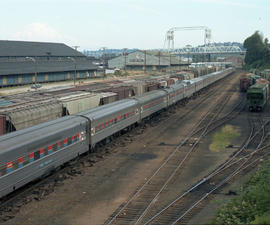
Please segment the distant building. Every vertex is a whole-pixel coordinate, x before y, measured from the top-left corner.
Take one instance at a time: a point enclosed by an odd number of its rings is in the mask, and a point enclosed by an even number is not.
[[[177,57],[173,55],[170,56],[170,55],[163,52],[151,51],[144,51],[138,50],[127,54],[119,56],[108,61],[108,67],[111,69],[115,69],[115,68],[119,69],[136,70],[156,70],[165,69],[169,67],[170,66],[179,66],[187,64],[185,63],[184,63]]]
[[[97,66],[93,64],[93,60],[88,58],[83,54],[64,44],[60,43],[30,42],[20,41],[0,41],[0,86],[6,86],[31,83],[35,83],[35,71],[37,74],[37,82],[45,82],[74,79],[75,65],[76,63],[76,79],[90,77],[95,75],[97,70]]]

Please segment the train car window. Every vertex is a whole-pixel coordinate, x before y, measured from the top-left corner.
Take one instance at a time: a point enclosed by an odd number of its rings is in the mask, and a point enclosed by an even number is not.
[[[58,148],[57,143],[56,143],[54,144],[53,145],[53,149],[52,147],[53,151],[54,152],[58,150]]]
[[[68,144],[69,146],[72,142],[72,137],[69,137],[68,140]]]
[[[28,154],[27,156],[24,156],[23,159],[23,163],[24,167],[25,165],[29,164],[30,161],[29,160]]]
[[[6,174],[6,165],[2,165],[1,167],[0,165],[0,176],[2,176]]]
[[[47,156],[48,154],[48,148],[45,148],[44,151],[44,155]]]
[[[34,160],[38,160],[40,157],[40,151],[36,151],[35,153],[34,151]]]
[[[19,168],[19,159],[17,159],[13,161],[13,170],[15,170]]]

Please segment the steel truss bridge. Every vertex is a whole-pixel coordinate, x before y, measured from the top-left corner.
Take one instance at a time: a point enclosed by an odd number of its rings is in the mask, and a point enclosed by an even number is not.
[[[245,54],[245,50],[244,52],[239,46],[234,45],[228,46],[226,45],[222,46],[216,45],[211,43],[211,38],[212,34],[211,29],[206,26],[195,26],[191,27],[173,27],[166,32],[164,44],[164,51],[167,43],[167,52],[171,54],[184,54],[182,55],[189,54],[193,55],[198,54]],[[193,47],[189,45],[183,48],[179,49],[175,49],[174,46],[174,41],[175,37],[174,33],[180,31],[193,31],[195,30],[203,30],[204,32],[204,46],[198,47]]]
[[[212,44],[201,47],[187,47],[178,49],[174,49],[173,54],[179,54],[188,55],[188,54],[192,55],[201,54],[244,54],[247,52],[245,51],[244,51],[238,46],[233,45],[229,46],[222,46],[210,45]]]

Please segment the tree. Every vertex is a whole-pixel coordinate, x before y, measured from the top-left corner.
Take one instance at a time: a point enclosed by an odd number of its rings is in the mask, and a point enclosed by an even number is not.
[[[264,68],[270,66],[270,57],[269,52],[270,48],[269,47],[268,39],[263,40],[263,36],[258,32],[260,31],[256,31],[254,34],[247,38],[244,42],[244,48],[246,48],[246,52],[245,63],[246,63],[248,67],[255,68]]]

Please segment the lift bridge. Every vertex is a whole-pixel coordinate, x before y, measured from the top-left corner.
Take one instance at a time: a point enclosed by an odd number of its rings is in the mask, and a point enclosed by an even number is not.
[[[219,46],[214,45],[208,44],[210,45],[196,47],[192,47],[188,46],[183,48],[177,49],[176,49],[172,52],[175,54],[188,55],[210,54],[239,54],[243,55],[247,52],[244,51],[238,46],[233,45],[229,46],[223,46],[225,45]]]
[[[244,51],[238,46],[233,45],[227,46],[224,45],[222,46],[211,44],[211,29],[205,26],[194,26],[192,27],[174,27],[168,30],[165,37],[164,48],[167,44],[167,51],[172,54],[192,55],[201,54],[245,54],[245,51]],[[174,48],[174,32],[177,31],[190,31],[193,30],[203,30],[204,32],[204,44],[203,46],[193,47],[189,45],[183,48],[177,49]]]

